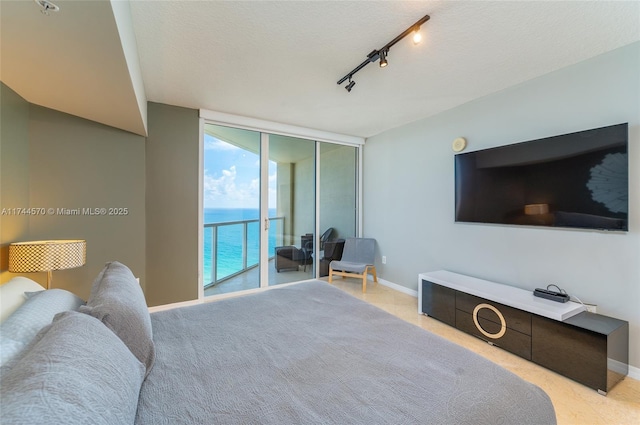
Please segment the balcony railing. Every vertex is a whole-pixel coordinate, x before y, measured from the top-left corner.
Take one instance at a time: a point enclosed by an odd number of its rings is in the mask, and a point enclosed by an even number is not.
[[[259,219],[244,220],[212,223],[204,224],[204,273],[203,280],[206,288],[216,285],[258,266],[259,252]],[[284,237],[284,217],[271,217],[270,222],[269,235],[269,259],[273,258],[275,246],[281,245]]]

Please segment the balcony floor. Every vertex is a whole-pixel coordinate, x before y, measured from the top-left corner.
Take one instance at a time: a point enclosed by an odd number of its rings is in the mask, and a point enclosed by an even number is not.
[[[205,289],[204,294],[206,296],[216,295],[257,288],[259,284],[258,274],[260,269],[256,267],[207,289]],[[307,265],[305,273],[302,266],[298,271],[293,270],[289,271],[282,270],[279,272],[275,271],[274,260],[270,260],[268,269],[269,271],[269,285],[274,285],[299,281],[305,280],[313,278],[313,265]]]

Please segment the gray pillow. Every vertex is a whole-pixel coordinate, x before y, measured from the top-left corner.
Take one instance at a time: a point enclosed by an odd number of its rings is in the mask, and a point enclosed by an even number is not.
[[[101,321],[119,337],[137,358],[141,362],[145,365],[148,374],[152,368],[155,358],[155,349],[153,341],[150,316],[142,290],[130,269],[126,266],[118,262],[109,262],[104,268],[93,283],[90,295],[86,305],[81,307],[80,311],[91,315]]]
[[[145,369],[117,336],[96,319],[87,315],[72,311],[58,314],[52,324],[43,329],[23,357],[10,368],[0,367],[0,389],[2,413],[2,423],[17,425],[60,424],[78,425],[93,424],[105,425],[134,423],[139,393],[144,377]]]
[[[70,292],[60,289],[53,289],[49,290],[30,293],[27,300],[10,316],[0,325],[1,344],[0,349],[0,365],[5,365],[19,357],[26,347],[33,339],[40,330],[51,323],[55,315],[61,312],[78,309],[85,302]]]

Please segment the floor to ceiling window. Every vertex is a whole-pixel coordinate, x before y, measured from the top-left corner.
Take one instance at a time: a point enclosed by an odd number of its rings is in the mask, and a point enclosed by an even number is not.
[[[242,289],[256,288],[260,286],[259,278],[240,286],[221,285],[248,271],[259,267],[260,259],[259,251],[260,233],[260,156],[261,136],[258,132],[219,126],[207,125],[205,129],[204,142],[204,194],[203,201],[204,207],[203,268],[202,272],[205,290],[208,295]]]
[[[206,123],[204,127],[203,182],[203,244],[202,273],[205,296],[216,295],[320,277],[324,274],[321,267],[323,252],[320,236],[324,234],[333,239],[357,236],[357,169],[358,147],[311,140]]]

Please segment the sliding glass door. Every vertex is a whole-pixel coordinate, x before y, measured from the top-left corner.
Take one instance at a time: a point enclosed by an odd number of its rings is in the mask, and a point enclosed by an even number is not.
[[[203,280],[205,296],[216,295],[326,276],[330,259],[325,259],[324,242],[355,236],[357,232],[357,147],[303,139],[211,124],[204,124],[203,237]]]
[[[272,260],[269,266],[269,285],[273,285],[314,278],[314,243],[316,224],[316,143],[310,140],[276,135],[269,135],[269,160],[276,165],[276,173],[269,176],[274,182],[274,191],[269,193],[275,199],[276,216],[282,219],[276,224],[280,227],[278,234],[282,236],[274,250]]]
[[[205,296],[256,288],[260,286],[259,266],[260,262],[260,164],[261,136],[258,132],[206,124],[204,140],[204,193],[203,281],[205,288]]]

